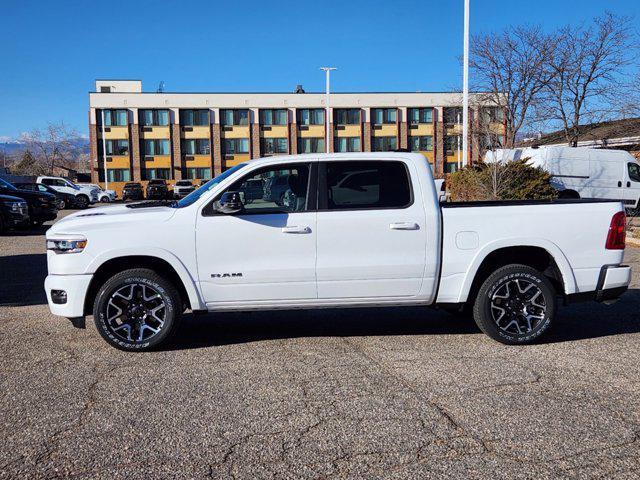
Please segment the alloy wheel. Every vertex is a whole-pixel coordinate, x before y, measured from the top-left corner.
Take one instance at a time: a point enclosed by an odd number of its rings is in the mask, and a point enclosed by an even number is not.
[[[507,333],[521,335],[530,333],[544,320],[547,310],[547,305],[543,294],[540,288],[532,282],[524,279],[514,279],[502,283],[494,292],[491,298],[491,312],[493,320],[499,329]]]
[[[118,288],[111,294],[106,307],[106,326],[117,337],[128,342],[138,342],[147,341],[160,332],[165,322],[167,312],[165,301],[157,290],[145,284],[139,283],[133,283]]]

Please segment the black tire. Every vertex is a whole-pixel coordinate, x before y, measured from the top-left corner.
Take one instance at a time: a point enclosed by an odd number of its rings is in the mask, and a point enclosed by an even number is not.
[[[102,203],[109,203],[110,201],[109,197],[105,196],[100,199],[101,204]]]
[[[104,283],[97,293],[93,308],[94,320],[99,333],[113,347],[126,351],[145,351],[157,347],[170,338],[180,322],[182,314],[182,301],[177,289],[173,284],[152,270],[140,268],[127,270],[117,274]],[[161,303],[165,306],[160,308],[158,316],[150,317],[150,312]],[[142,295],[154,297],[148,302],[143,302]],[[124,297],[132,297],[131,302]],[[124,314],[118,316],[118,310]],[[150,330],[152,335],[146,335]],[[156,296],[149,294],[155,292]],[[162,322],[158,321],[161,316]]]
[[[473,307],[473,316],[476,323],[483,332],[496,341],[510,345],[533,343],[549,329],[555,317],[556,309],[556,292],[549,279],[540,272],[526,265],[513,264],[499,268],[485,280],[480,288]]]
[[[5,222],[1,214],[0,216],[0,235],[2,235],[5,233],[6,229]]]
[[[580,196],[576,191],[572,190],[563,190],[558,193],[558,198],[561,199],[580,199]]]
[[[60,199],[58,203],[58,208],[59,210],[63,210],[67,207],[66,202],[64,199]]]
[[[80,195],[76,196],[76,203],[78,208],[81,209],[85,209],[89,207],[90,202],[89,198],[85,195]]]

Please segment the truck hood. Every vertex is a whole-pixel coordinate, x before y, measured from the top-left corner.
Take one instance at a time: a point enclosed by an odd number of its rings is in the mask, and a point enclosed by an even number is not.
[[[59,220],[47,231],[47,235],[62,233],[80,233],[114,227],[119,228],[133,227],[137,229],[144,229],[147,224],[168,221],[175,213],[177,209],[166,206],[154,206],[139,208],[130,208],[124,205],[93,208],[69,215]]]

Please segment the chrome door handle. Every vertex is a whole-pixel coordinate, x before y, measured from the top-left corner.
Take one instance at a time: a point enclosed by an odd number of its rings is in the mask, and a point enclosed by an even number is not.
[[[287,226],[282,228],[282,233],[293,234],[306,234],[311,232],[311,229],[307,226]]]
[[[399,222],[397,223],[391,223],[390,225],[390,229],[397,230],[418,230],[420,226],[416,223],[412,222]]]

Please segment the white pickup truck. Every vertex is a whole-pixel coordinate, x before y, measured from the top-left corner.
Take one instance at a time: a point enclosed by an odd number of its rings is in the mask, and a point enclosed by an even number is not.
[[[181,200],[151,202],[99,208],[67,216],[47,231],[48,275],[44,284],[51,312],[73,319],[76,326],[84,326],[84,316],[92,313],[99,332],[109,344],[126,351],[151,349],[170,337],[187,308],[195,312],[234,310],[406,305],[420,305],[462,310],[468,306],[481,330],[498,341],[509,344],[529,343],[540,337],[552,324],[559,303],[580,300],[613,301],[627,289],[631,276],[630,267],[622,265],[625,239],[625,215],[621,202],[577,200],[465,203],[440,203],[429,166],[419,153],[349,153],[270,157],[236,165]],[[258,196],[257,181],[265,186]],[[272,191],[283,182],[287,188]]]

